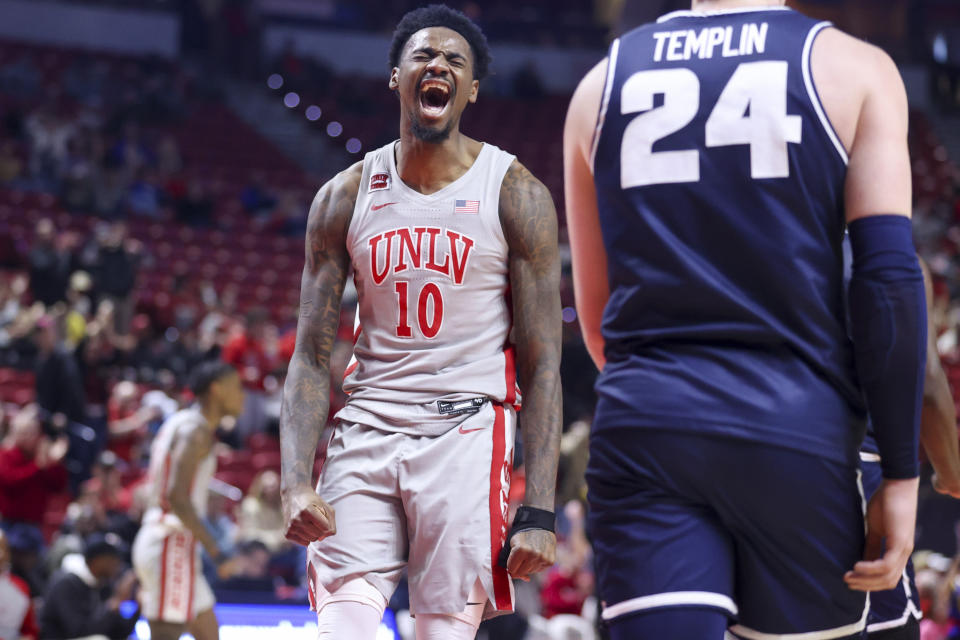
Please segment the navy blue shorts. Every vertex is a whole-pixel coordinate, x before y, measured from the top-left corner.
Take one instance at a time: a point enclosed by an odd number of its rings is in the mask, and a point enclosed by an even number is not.
[[[604,605],[603,618],[607,621],[667,607],[706,608],[725,612],[736,635],[747,639],[812,632],[824,640],[861,634],[867,622],[866,593],[849,590],[842,578],[862,556],[864,545],[864,502],[859,486],[859,470],[789,449],[733,438],[655,430],[606,427],[591,434],[588,474],[588,529],[596,556],[598,591]]]
[[[914,567],[910,561],[899,586],[893,589],[877,592],[871,592],[867,629],[869,634],[905,626],[913,619],[919,620],[922,616],[919,600],[914,578]],[[879,487],[882,481],[882,474],[878,455],[861,452],[861,466],[863,478],[863,488],[868,501]]]

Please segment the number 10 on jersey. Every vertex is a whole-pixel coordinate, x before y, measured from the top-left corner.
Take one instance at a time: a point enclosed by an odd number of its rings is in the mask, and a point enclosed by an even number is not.
[[[432,282],[426,282],[417,296],[416,305],[417,324],[420,332],[425,338],[431,339],[437,336],[442,324],[443,314],[443,299],[441,291],[438,285]],[[395,281],[395,289],[398,299],[398,323],[396,327],[396,336],[402,338],[412,338],[413,334],[409,319],[409,283],[405,281]]]

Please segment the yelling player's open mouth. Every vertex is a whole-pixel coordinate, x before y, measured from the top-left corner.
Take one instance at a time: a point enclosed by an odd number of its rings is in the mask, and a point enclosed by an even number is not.
[[[430,118],[439,118],[443,113],[450,100],[451,94],[451,88],[449,84],[441,80],[429,79],[424,81],[420,84],[419,91],[419,100],[421,109],[424,115]]]

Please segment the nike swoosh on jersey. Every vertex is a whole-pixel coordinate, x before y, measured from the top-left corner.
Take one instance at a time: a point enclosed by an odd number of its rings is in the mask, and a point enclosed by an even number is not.
[[[394,202],[388,202],[390,203],[386,203],[378,205],[372,205],[371,208],[372,211],[377,211],[381,209],[398,203]]]
[[[465,430],[461,425],[458,430],[459,430],[459,433],[464,434],[472,433],[473,432],[485,430],[485,427],[476,428],[472,429],[467,429]]]

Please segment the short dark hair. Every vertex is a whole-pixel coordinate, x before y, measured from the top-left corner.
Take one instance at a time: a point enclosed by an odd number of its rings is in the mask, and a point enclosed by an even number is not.
[[[84,548],[84,557],[88,562],[99,556],[108,555],[112,555],[122,558],[126,555],[127,551],[126,543],[115,533],[94,533],[85,541]]]
[[[236,369],[230,364],[221,360],[215,359],[201,361],[191,372],[189,386],[194,395],[199,398],[207,393],[213,383],[231,374],[237,374]]]
[[[411,36],[422,29],[433,27],[446,27],[459,33],[469,44],[473,55],[473,78],[482,81],[487,75],[492,58],[487,40],[480,28],[469,18],[461,12],[442,4],[433,4],[425,7],[412,10],[405,14],[398,24],[394,32],[389,54],[390,68],[398,67],[401,52]]]

